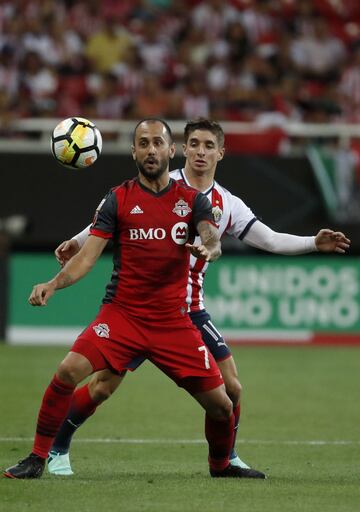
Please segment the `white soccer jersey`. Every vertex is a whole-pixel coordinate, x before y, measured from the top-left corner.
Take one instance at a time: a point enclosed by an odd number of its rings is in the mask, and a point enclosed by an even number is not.
[[[213,213],[215,221],[219,229],[220,237],[226,233],[236,238],[243,239],[251,226],[257,219],[249,207],[239,198],[233,195],[226,189],[214,181],[211,187],[203,193],[207,196],[213,207]],[[191,255],[190,262],[190,269],[187,290],[187,297],[188,311],[193,312],[205,309],[203,298],[204,293],[203,288],[204,277],[209,263],[197,258]],[[182,181],[190,186],[183,169],[178,169],[170,172],[170,176],[175,180]],[[195,243],[201,243],[200,237],[196,237]]]

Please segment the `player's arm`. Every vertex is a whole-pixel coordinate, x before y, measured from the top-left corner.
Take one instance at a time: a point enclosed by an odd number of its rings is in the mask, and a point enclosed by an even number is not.
[[[56,290],[68,287],[75,283],[79,280],[91,270],[107,244],[108,240],[94,236],[90,236],[82,248],[65,266],[53,279],[46,283],[42,283],[35,285],[29,298],[29,303],[34,306],[43,306],[47,305],[48,299],[54,294]]]
[[[221,255],[221,245],[218,230],[216,226],[207,221],[200,221],[197,226],[197,230],[201,239],[201,244],[197,245],[187,243],[186,246],[195,257],[203,259],[206,261],[211,262],[217,260]]]
[[[343,253],[350,247],[350,241],[343,233],[334,231],[329,229],[321,229],[316,236],[300,236],[284,233],[276,232],[261,222],[257,221],[253,223],[243,239],[246,243],[252,246],[269,252],[286,255],[291,255],[304,254],[316,251],[328,253],[330,252]]]
[[[112,189],[100,203],[96,211],[94,219],[90,229],[90,234],[95,236],[88,237],[83,247],[65,266],[51,281],[34,286],[33,290],[29,298],[30,305],[39,306],[44,306],[57,289],[68,287],[75,283],[90,271],[104,249],[108,241],[112,237],[117,225],[117,197]]]
[[[193,205],[193,221],[201,240],[201,244],[185,244],[194,257],[203,259],[207,261],[214,261],[220,257],[221,253],[221,246],[218,229],[215,224],[212,211],[212,207],[207,197],[203,194],[199,192],[197,195]]]
[[[63,241],[55,250],[55,256],[57,260],[62,267],[76,254],[77,254],[82,247],[85,243],[88,238],[90,233],[90,229],[91,225],[90,225],[69,240]]]

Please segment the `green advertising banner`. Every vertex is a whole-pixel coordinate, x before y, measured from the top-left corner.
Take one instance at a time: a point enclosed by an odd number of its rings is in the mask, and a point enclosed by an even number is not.
[[[102,298],[105,293],[105,287],[111,277],[112,263],[111,256],[107,254],[103,255],[89,274],[73,286],[59,291],[51,299],[47,307],[33,307],[29,305],[28,298],[34,284],[45,282],[54,276],[59,270],[59,266],[52,254],[35,253],[31,254],[14,254],[10,259],[9,296],[7,342],[14,343],[72,344],[77,336],[88,323],[93,319],[97,312]]]
[[[210,264],[205,282],[205,303],[215,325],[229,341],[236,342],[272,341],[279,342],[311,342],[315,340],[360,343],[360,260],[351,256],[308,256],[296,257],[266,256],[247,257],[241,256],[232,257],[224,256],[214,264]],[[59,291],[45,308],[33,308],[27,302],[33,284],[49,280],[59,268],[53,256],[48,254],[15,254],[10,261],[10,289],[7,339],[12,343],[72,343],[77,335],[96,314],[111,274],[111,255],[105,254],[88,276],[72,287]]]
[[[316,334],[340,335],[360,342],[360,262],[358,258],[344,257],[303,256],[299,257],[262,256],[249,258],[245,257],[222,258],[209,268],[205,289],[205,302],[215,324],[230,339],[242,340],[247,339],[299,340],[307,341]]]

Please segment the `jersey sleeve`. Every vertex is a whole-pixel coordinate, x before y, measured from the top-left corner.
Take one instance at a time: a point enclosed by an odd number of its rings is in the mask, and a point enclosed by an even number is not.
[[[226,233],[236,238],[243,239],[251,227],[257,219],[251,209],[239,198],[231,194],[229,196],[230,214],[230,218],[229,225],[226,230]]]
[[[203,193],[199,192],[196,196],[194,201],[193,208],[193,221],[195,228],[200,221],[207,221],[211,223],[216,226],[212,212],[212,208],[211,204],[209,200]]]
[[[112,189],[103,199],[100,203],[96,210],[93,222],[90,228],[90,235],[94,235],[103,238],[108,239],[112,238],[117,226],[117,220],[118,202],[115,193]]]

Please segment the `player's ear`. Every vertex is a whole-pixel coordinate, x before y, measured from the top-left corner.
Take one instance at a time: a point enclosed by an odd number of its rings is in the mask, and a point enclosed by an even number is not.
[[[169,156],[172,160],[174,158],[176,151],[176,144],[174,143],[173,142],[170,146]]]
[[[182,148],[184,156],[187,157],[187,146],[186,144],[182,144]]]
[[[135,147],[133,144],[131,147],[131,151],[133,160],[136,160],[136,152]]]
[[[218,150],[218,156],[217,160],[220,161],[223,159],[225,152],[225,147],[223,147]]]

